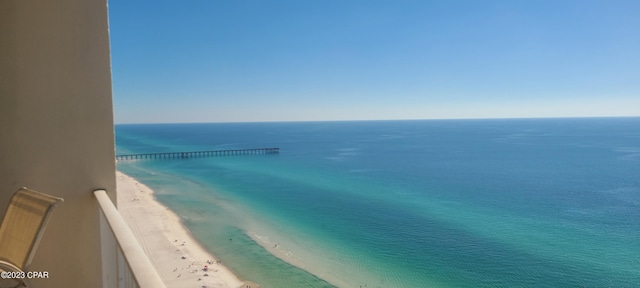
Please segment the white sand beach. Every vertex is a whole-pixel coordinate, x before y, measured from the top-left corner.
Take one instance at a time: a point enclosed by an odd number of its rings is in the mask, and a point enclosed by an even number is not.
[[[166,285],[170,288],[195,287],[227,287],[231,288],[246,287],[257,288],[258,284],[242,281],[197,242],[186,227],[182,225],[179,216],[156,200],[151,189],[128,175],[117,171],[118,202],[118,208],[125,220],[127,222]]]

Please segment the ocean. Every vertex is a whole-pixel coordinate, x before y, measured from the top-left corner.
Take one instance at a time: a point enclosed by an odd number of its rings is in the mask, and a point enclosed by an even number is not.
[[[253,281],[266,288],[305,287],[639,287],[640,277],[640,118],[563,118],[559,119],[519,119],[239,123],[115,125],[117,154],[280,147],[280,154],[198,158],[118,161],[117,168],[155,189],[158,200],[177,213],[199,241],[242,279]]]

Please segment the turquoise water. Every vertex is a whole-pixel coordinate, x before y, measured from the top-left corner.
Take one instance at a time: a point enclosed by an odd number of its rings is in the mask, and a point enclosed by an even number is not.
[[[115,128],[118,154],[272,147],[280,147],[280,155],[263,155],[120,162],[117,167],[156,190],[159,200],[180,215],[197,238],[239,276],[268,287],[633,287],[640,283],[640,167],[640,118],[594,118],[586,119],[453,120],[271,123],[119,125]]]

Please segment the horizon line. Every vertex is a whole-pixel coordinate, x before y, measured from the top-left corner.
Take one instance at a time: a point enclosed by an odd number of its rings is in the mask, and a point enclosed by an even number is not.
[[[246,124],[269,123],[312,123],[335,122],[370,122],[393,121],[444,121],[467,120],[533,120],[554,119],[583,119],[606,118],[640,118],[640,115],[631,115],[627,116],[560,116],[516,117],[470,117],[466,118],[462,117],[456,118],[418,118],[396,119],[354,119],[332,120],[277,120],[255,121],[219,121],[183,122],[140,122],[114,123],[114,125],[147,125],[160,124]]]

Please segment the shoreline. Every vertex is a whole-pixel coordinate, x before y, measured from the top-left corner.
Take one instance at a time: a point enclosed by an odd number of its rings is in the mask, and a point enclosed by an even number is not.
[[[247,287],[256,288],[260,285],[241,280],[219,261],[213,254],[208,251],[196,240],[177,214],[155,199],[154,191],[134,178],[118,170],[116,172],[118,209],[157,271],[164,283],[170,288],[195,287],[227,287],[232,288]]]

